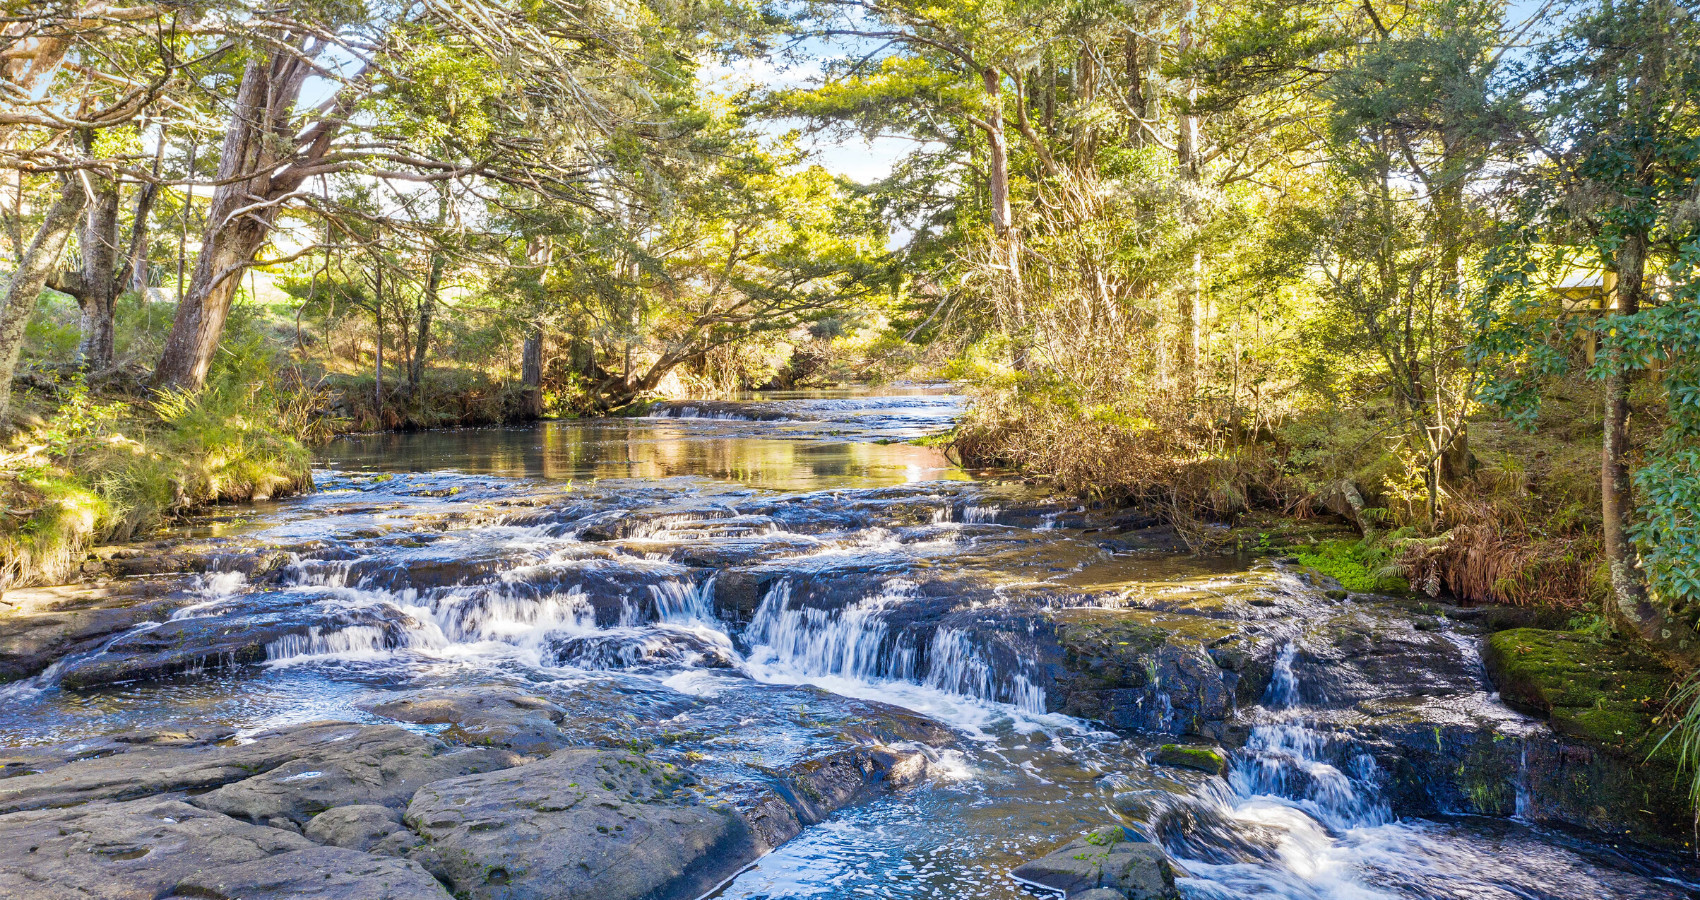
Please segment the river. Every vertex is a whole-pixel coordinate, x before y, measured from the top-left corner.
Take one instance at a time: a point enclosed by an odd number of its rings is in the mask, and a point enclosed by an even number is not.
[[[210,567],[166,621],[144,623],[1,692],[0,746],[64,747],[150,727],[223,728],[237,741],[276,727],[327,719],[380,723],[386,699],[445,690],[524,689],[570,710],[569,726],[729,780],[783,767],[837,740],[832,725],[884,702],[948,726],[924,783],[840,810],[763,857],[713,894],[723,898],[1033,898],[1008,871],[1099,825],[1121,824],[1168,850],[1184,898],[1673,898],[1693,895],[1700,878],[1685,862],[1540,823],[1531,773],[1516,768],[1482,793],[1411,774],[1387,721],[1439,738],[1444,723],[1538,746],[1545,728],[1499,705],[1474,656],[1473,634],[1441,613],[1326,590],[1280,560],[1188,556],[1165,531],[1116,510],[1091,510],[996,475],[971,476],[913,438],[945,430],[962,407],[959,397],[918,389],[777,395],[739,402],[668,404],[647,418],[340,438],[323,454],[314,495],[211,516],[180,533],[180,540],[287,547],[288,561],[266,578]],[[168,632],[202,636],[213,622],[265,636],[263,662],[209,652],[164,678],[96,677],[143,657],[141,645]],[[1154,750],[1176,740],[1229,746],[1223,775],[1154,763]],[[1156,635],[1138,670],[1087,676],[1082,646],[1126,647]],[[1338,652],[1344,633],[1387,636],[1394,651]],[[416,732],[443,733],[443,723],[407,723]],[[1117,641],[1130,620],[1145,630]]]

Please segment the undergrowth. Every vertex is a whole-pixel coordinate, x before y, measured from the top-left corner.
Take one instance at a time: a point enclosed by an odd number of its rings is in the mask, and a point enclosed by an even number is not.
[[[46,413],[15,437],[0,458],[0,492],[6,500],[0,522],[0,587],[59,581],[72,576],[93,543],[128,540],[170,519],[211,503],[263,499],[311,490],[311,459],[305,443],[325,436],[318,396],[272,368],[271,357],[255,341],[222,349],[200,394],[169,393],[147,397],[143,391],[96,393],[79,374],[68,375],[29,399],[32,407]]]
[[[1238,430],[1150,401],[1138,415],[1113,399],[1087,403],[1076,391],[1029,376],[981,377],[968,415],[949,437],[950,447],[970,466],[997,466],[1048,478],[1063,491],[1141,506],[1167,519],[1195,546],[1208,545],[1210,523],[1233,525],[1252,509],[1288,516],[1341,515],[1359,530],[1363,539],[1303,548],[1301,559],[1355,591],[1409,590],[1466,601],[1567,609],[1598,608],[1607,591],[1597,528],[1599,511],[1597,411],[1584,385],[1548,404],[1536,434],[1519,431],[1486,417],[1469,422],[1468,454],[1447,471],[1438,515],[1430,516],[1420,468],[1397,437],[1390,411],[1373,407],[1290,413],[1254,431]]]
[[[1320,542],[1295,554],[1301,563],[1335,579],[1348,591],[1367,593],[1382,593],[1403,592],[1409,590],[1409,585],[1392,559],[1391,549],[1397,543],[1391,542],[1333,540]]]

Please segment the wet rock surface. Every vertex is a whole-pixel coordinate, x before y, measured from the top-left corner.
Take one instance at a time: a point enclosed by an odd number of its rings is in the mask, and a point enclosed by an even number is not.
[[[674,766],[615,751],[569,749],[538,762],[504,772],[442,782],[423,789],[408,807],[405,821],[423,837],[424,845],[409,854],[462,895],[478,898],[685,898],[696,897],[730,876],[764,849],[741,817],[727,805],[690,793],[695,780]]]
[[[389,726],[351,727],[262,773],[224,785],[190,799],[195,805],[250,822],[297,829],[319,814],[333,808],[354,805],[404,807],[420,787],[442,779],[508,768],[522,760],[510,751],[482,748],[451,748],[437,740]]]
[[[366,708],[374,714],[406,723],[449,726],[436,734],[440,739],[457,744],[500,748],[529,756],[544,755],[576,742],[560,725],[570,715],[567,709],[543,697],[525,693],[500,685],[489,685],[470,689],[435,692],[378,703]]]
[[[123,634],[141,623],[162,621],[178,608],[193,601],[184,592],[172,597],[165,585],[123,584],[119,585],[79,585],[9,590],[6,594],[5,606],[0,609],[0,682],[17,680],[38,674],[54,662],[76,653],[93,650],[106,640]]]
[[[1118,825],[1091,832],[1040,859],[1019,866],[1011,872],[1012,877],[1024,883],[1061,892],[1070,900],[1093,897],[1120,897],[1132,900],[1179,900],[1173,869],[1161,848],[1139,840]]]
[[[64,809],[31,811],[0,816],[0,894],[21,898],[148,898],[157,897],[266,898],[305,897],[345,900],[382,897],[391,900],[441,900],[448,895],[436,881],[414,864],[316,845],[295,833],[243,823],[175,800],[164,798],[123,802],[97,802]]]

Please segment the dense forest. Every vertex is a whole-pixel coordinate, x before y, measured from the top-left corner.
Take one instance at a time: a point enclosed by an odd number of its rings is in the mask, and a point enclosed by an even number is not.
[[[687,2],[566,0],[8,0],[0,4],[0,265],[10,272],[0,318],[0,429],[0,589],[73,577],[92,543],[125,540],[210,503],[308,491],[313,446],[336,433],[640,413],[652,401],[842,382],[953,380],[973,401],[947,442],[958,461],[1039,478],[1069,493],[1153,510],[1202,551],[1250,514],[1345,517],[1362,537],[1314,551],[1361,586],[1566,612],[1575,630],[1637,639],[1686,672],[1700,664],[1700,10],[1686,0],[1272,0]],[[834,174],[823,155],[899,146],[888,172],[866,183]]]

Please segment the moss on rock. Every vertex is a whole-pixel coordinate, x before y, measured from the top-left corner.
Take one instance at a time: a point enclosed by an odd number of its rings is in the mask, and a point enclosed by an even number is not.
[[[1506,703],[1528,713],[1547,716],[1554,730],[1639,761],[1647,758],[1665,731],[1658,719],[1679,676],[1649,653],[1627,642],[1571,632],[1521,628],[1498,632],[1488,637],[1483,658]],[[1674,751],[1669,743],[1653,757],[1657,763],[1674,764]]]
[[[1225,774],[1227,767],[1227,758],[1220,750],[1212,747],[1192,746],[1173,744],[1163,744],[1152,756],[1152,762],[1162,765],[1194,769],[1214,775]]]

